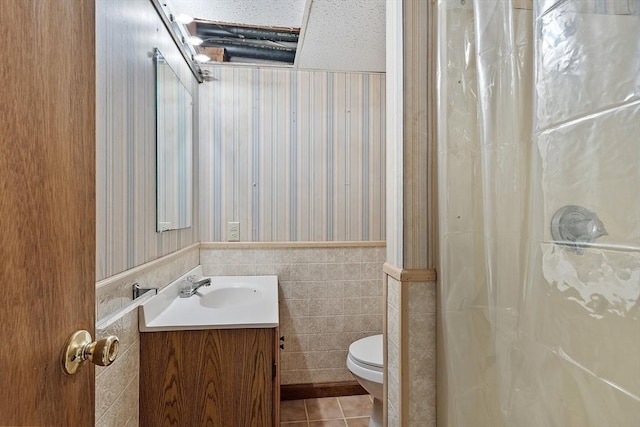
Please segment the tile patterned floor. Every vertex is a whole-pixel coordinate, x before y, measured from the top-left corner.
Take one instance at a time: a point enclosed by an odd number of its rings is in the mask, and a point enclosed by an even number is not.
[[[280,407],[280,415],[281,427],[368,427],[370,414],[373,400],[369,395],[350,396],[300,400],[282,401]]]

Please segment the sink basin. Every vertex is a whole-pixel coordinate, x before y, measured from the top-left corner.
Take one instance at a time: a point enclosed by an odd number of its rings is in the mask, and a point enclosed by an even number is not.
[[[141,332],[186,330],[249,328],[272,328],[278,326],[278,283],[277,276],[211,276],[211,285],[200,287],[193,296],[186,298],[179,298],[180,286],[184,278],[194,275],[202,278],[202,268],[198,266],[164,288],[155,296],[139,307],[139,328]]]
[[[227,307],[236,307],[258,303],[263,300],[263,293],[256,286],[245,285],[239,284],[241,285],[231,285],[214,289],[206,294],[201,296],[199,301],[202,306],[209,308],[219,309]]]

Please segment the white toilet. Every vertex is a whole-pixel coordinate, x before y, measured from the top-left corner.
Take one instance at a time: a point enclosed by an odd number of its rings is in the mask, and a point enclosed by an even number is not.
[[[382,401],[383,395],[383,335],[374,335],[357,340],[350,345],[347,360],[347,367],[353,374],[362,387],[373,397],[373,407],[370,419],[369,427],[381,427],[383,424],[383,405]]]

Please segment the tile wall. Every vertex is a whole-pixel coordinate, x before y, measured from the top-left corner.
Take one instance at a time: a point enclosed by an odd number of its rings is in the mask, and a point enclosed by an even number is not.
[[[235,244],[215,243],[201,243],[201,263],[205,275],[239,275],[243,274],[264,275],[276,274],[279,278],[280,300],[280,333],[285,336],[285,348],[281,353],[281,384],[292,384],[316,382],[354,381],[353,377],[346,367],[346,359],[350,343],[365,336],[382,333],[382,267],[385,251],[384,242],[354,242],[298,243],[293,242],[276,244],[246,243]]]
[[[432,282],[412,282],[406,285],[408,305],[408,320],[407,325],[408,345],[406,350],[408,354],[408,379],[408,402],[409,427],[417,427],[436,426],[436,288],[436,284]]]
[[[95,412],[96,426],[138,426],[138,396],[140,355],[139,350],[138,314],[135,308],[104,329],[96,331],[96,337],[100,338],[109,335],[116,335],[120,340],[119,356],[110,367],[96,367],[96,403]],[[199,248],[197,244],[182,250],[97,283],[96,296],[96,316],[99,321],[109,314],[114,313],[130,304],[132,300],[132,284],[137,283],[144,287],[163,287],[199,264]]]
[[[96,330],[97,338],[103,338],[109,335],[116,335],[120,341],[119,353],[117,358],[111,366],[107,367],[96,366],[95,395],[95,425],[101,427],[124,426],[133,426],[138,425],[139,409],[139,369],[140,343],[138,331],[138,314],[135,310],[125,315],[110,326],[102,330]]]
[[[385,383],[387,398],[387,422],[388,427],[399,427],[401,404],[401,369],[400,350],[401,352],[400,323],[401,298],[400,291],[401,283],[393,278],[388,276],[386,285],[387,299],[386,318],[387,356],[386,363],[387,367],[386,372]]]
[[[434,281],[426,282],[399,280],[391,276],[386,276],[386,330],[387,334],[386,353],[386,367],[387,422],[389,427],[398,426],[408,426],[423,427],[436,425],[436,286]]]

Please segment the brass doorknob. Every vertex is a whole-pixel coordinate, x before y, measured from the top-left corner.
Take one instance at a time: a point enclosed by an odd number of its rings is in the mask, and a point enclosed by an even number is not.
[[[119,342],[117,336],[110,336],[98,341],[93,342],[89,332],[85,330],[77,330],[67,340],[64,347],[62,355],[62,367],[64,372],[69,375],[74,375],[87,360],[99,366],[109,366],[116,358],[118,354]]]

